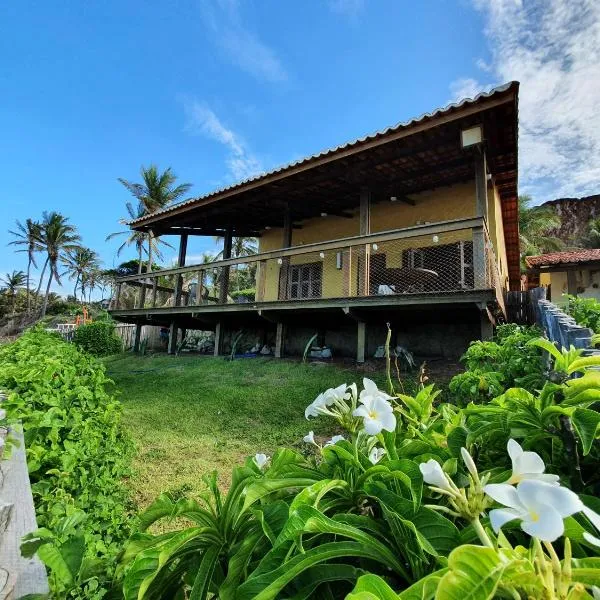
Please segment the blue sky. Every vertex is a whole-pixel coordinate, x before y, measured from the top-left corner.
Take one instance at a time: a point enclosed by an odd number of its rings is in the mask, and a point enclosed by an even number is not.
[[[589,133],[590,122],[600,124],[597,103],[573,98],[580,86],[597,99],[597,65],[588,54],[600,48],[599,34],[588,40],[599,18],[593,2],[552,0],[542,5],[511,0],[470,1],[330,0],[295,2],[269,0],[49,2],[19,1],[0,6],[0,167],[3,185],[0,191],[0,273],[25,266],[24,256],[14,256],[7,231],[17,219],[38,218],[44,209],[61,211],[79,228],[85,244],[99,251],[107,267],[133,256],[132,250],[115,259],[118,242],[104,242],[106,235],[117,230],[129,194],[117,181],[117,176],[136,181],[141,165],[171,166],[182,182],[193,182],[193,196],[401,121],[509,79],[526,77],[533,90],[522,94],[521,145],[532,159],[521,159],[521,185],[542,201],[563,193],[590,193],[600,172],[597,162],[578,163],[576,174],[561,149],[567,144],[583,154],[600,147],[600,133]],[[554,101],[583,104],[569,121],[546,99],[554,84]],[[549,33],[562,18],[570,40],[575,33],[579,46],[565,48],[567,35]],[[190,245],[189,255],[214,247],[211,239],[196,238]],[[571,60],[557,63],[556,52],[565,52]],[[575,180],[566,185],[560,170]],[[585,12],[573,16],[573,3]]]

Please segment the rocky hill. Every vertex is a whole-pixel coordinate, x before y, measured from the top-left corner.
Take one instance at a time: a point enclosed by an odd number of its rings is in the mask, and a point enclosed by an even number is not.
[[[600,218],[600,194],[579,198],[562,198],[546,202],[542,205],[551,207],[558,215],[561,219],[561,226],[550,232],[551,235],[564,241],[566,245],[571,245],[586,234],[588,229],[588,224],[591,219]]]

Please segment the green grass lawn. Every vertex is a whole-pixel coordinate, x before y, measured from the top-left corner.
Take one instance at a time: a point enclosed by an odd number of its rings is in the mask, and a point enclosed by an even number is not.
[[[196,494],[204,489],[201,476],[217,469],[221,486],[227,487],[232,467],[242,462],[246,456],[261,452],[271,454],[281,445],[305,447],[301,439],[312,428],[316,435],[329,436],[335,432],[335,422],[324,417],[307,422],[303,410],[325,388],[355,381],[360,386],[364,374],[355,368],[338,365],[314,365],[260,358],[229,361],[220,358],[189,356],[170,357],[165,355],[146,357],[124,355],[105,359],[108,373],[113,380],[124,409],[124,423],[136,443],[136,454],[131,485],[139,508],[145,507],[162,491]],[[366,374],[383,387],[384,373]]]

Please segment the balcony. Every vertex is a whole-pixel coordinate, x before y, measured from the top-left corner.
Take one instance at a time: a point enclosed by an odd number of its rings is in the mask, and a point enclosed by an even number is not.
[[[430,224],[294,247],[243,257],[156,271],[117,279],[110,311],[115,315],[147,313],[192,313],[255,310],[264,307],[307,308],[311,306],[336,306],[344,302],[388,305],[415,302],[424,304],[438,302],[440,298],[465,301],[476,292],[486,292],[502,306],[504,289],[484,219],[479,217]]]

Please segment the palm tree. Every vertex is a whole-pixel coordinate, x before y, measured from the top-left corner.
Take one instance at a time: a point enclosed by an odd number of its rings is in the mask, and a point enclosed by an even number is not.
[[[232,239],[231,258],[250,256],[258,253],[258,248],[257,239],[252,237],[235,237]],[[224,236],[216,236],[214,239],[217,244],[224,244]],[[224,254],[222,249],[216,256],[217,259],[221,258]]]
[[[142,257],[145,252],[149,257],[152,253],[161,261],[163,257],[160,248],[161,244],[172,248],[172,246],[159,237],[155,237],[145,232],[133,230],[124,230],[126,231],[115,232],[110,234],[106,237],[106,241],[110,240],[118,236],[128,236],[117,250],[117,257],[128,246],[134,245],[138,256],[138,274],[142,274],[142,268],[143,262]],[[131,202],[126,202],[126,208],[128,213],[128,217],[121,218],[118,222],[124,225],[129,221],[142,217],[148,214],[145,205],[140,201],[135,209]],[[152,265],[148,262],[146,273],[151,271]],[[150,252],[145,246],[147,240]]]
[[[9,230],[9,233],[17,238],[8,244],[22,247],[16,252],[27,252],[28,256],[27,273],[26,272],[27,284],[27,313],[31,311],[30,277],[31,265],[37,268],[35,257],[35,253],[42,250],[40,243],[41,227],[40,223],[29,218],[27,218],[24,224],[17,220],[16,223],[16,231]],[[44,264],[44,270],[47,267]]]
[[[549,207],[539,206],[532,206],[533,199],[527,195],[521,195],[519,198],[519,224],[521,255],[523,261],[526,256],[542,254],[547,252],[558,251],[564,247],[564,242],[555,236],[549,235],[552,230],[560,227],[561,221],[560,217]]]
[[[1,283],[5,286],[5,290],[12,300],[12,314],[14,315],[16,311],[16,299],[18,290],[22,288],[24,285],[28,285],[27,276],[23,271],[15,271],[14,269],[12,273],[7,273],[5,277],[0,280]]]
[[[98,255],[94,250],[84,247],[76,247],[66,252],[64,257],[62,257],[61,262],[65,267],[70,279],[75,279],[74,290],[75,299],[77,300],[77,289],[79,285],[82,295],[82,303],[85,299],[85,288],[92,272],[99,269],[100,263]]]
[[[68,222],[68,219],[59,213],[53,212],[43,212],[42,230],[40,240],[47,254],[49,270],[49,275],[41,313],[42,318],[46,313],[52,280],[55,279],[60,285],[60,275],[58,271],[59,261],[64,258],[66,253],[74,250],[79,247],[80,237],[77,233],[76,228]]]
[[[148,167],[141,167],[140,174],[144,183],[133,183],[122,178],[118,178],[119,182],[126,187],[139,202],[138,211],[140,206],[144,208],[144,212],[138,216],[144,216],[178,201],[188,192],[192,184],[186,183],[175,186],[177,176],[172,172],[170,167],[160,174],[156,166],[152,164]],[[148,259],[147,272],[151,271],[154,250],[158,242],[153,233],[150,231],[142,235],[146,236],[148,247]],[[141,252],[139,255],[141,261]]]

